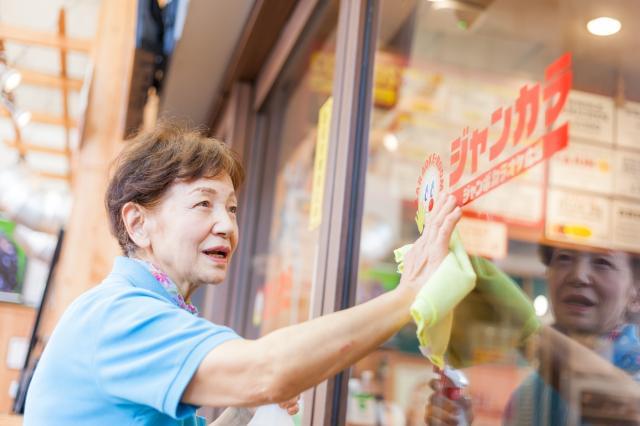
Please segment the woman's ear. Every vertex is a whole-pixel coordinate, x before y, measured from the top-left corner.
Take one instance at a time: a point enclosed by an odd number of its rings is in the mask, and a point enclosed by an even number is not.
[[[137,247],[144,249],[150,247],[150,239],[146,228],[147,212],[143,207],[136,203],[132,202],[127,202],[122,208],[121,213],[122,219],[130,239],[134,242]]]
[[[640,318],[640,292],[639,283],[634,279],[633,285],[631,289],[631,293],[627,307],[627,320],[631,322],[637,322]]]

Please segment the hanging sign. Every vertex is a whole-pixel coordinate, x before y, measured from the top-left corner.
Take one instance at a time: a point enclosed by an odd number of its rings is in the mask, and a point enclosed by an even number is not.
[[[327,160],[329,135],[332,106],[332,99],[330,96],[321,107],[318,114],[317,139],[315,153],[312,189],[310,205],[310,212],[309,229],[312,230],[318,227],[321,223],[322,215],[323,198]]]
[[[572,83],[571,55],[566,53],[546,68],[544,84],[526,85],[520,88],[519,95],[513,106],[497,108],[491,115],[491,124],[483,129],[475,129],[463,128],[462,135],[450,143],[449,164],[451,171],[445,179],[449,192],[456,197],[458,205],[465,205],[529,170],[568,146],[569,126],[568,122],[556,125],[566,103]],[[438,185],[432,185],[434,175],[438,175],[433,168],[435,161],[431,155],[427,160],[420,176],[416,193],[417,210],[416,222],[420,231],[424,225],[424,216],[432,209],[433,194],[443,190],[445,185],[442,181],[437,181]],[[545,106],[542,120],[545,129],[552,129],[532,143],[524,142],[532,139],[534,131],[538,126],[538,116],[541,109],[541,102]],[[464,172],[469,170],[471,177],[467,182],[461,183]],[[489,140],[489,134],[495,131],[498,136],[496,140]],[[480,163],[487,163],[487,167],[479,168]]]

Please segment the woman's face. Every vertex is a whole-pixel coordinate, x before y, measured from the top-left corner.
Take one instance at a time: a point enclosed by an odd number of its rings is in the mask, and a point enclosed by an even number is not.
[[[623,321],[629,304],[636,298],[633,275],[630,258],[627,253],[613,251],[604,253],[586,252],[564,249],[554,249],[547,271],[551,302],[557,326],[568,332],[603,334],[609,332]]]
[[[149,210],[145,218],[145,228],[149,237],[150,246],[148,250],[153,262],[172,278],[177,284],[187,289],[192,289],[202,284],[217,284],[222,282],[226,275],[230,260],[238,241],[238,229],[236,217],[237,201],[232,181],[226,173],[216,178],[201,178],[191,182],[181,181],[175,182],[161,199],[159,204]]]

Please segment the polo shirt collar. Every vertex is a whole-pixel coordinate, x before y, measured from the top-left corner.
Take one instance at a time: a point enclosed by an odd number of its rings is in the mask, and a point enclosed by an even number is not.
[[[123,256],[117,256],[111,274],[122,276],[129,282],[136,287],[145,289],[153,292],[159,295],[174,305],[178,306],[178,304],[170,293],[165,289],[145,266],[137,261],[131,258]]]

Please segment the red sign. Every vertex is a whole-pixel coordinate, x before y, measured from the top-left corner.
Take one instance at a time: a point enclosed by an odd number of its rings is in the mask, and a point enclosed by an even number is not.
[[[571,55],[566,53],[545,69],[545,80],[543,89],[538,83],[531,87],[525,85],[520,90],[520,95],[513,106],[499,108],[492,113],[491,126],[501,126],[498,138],[494,142],[488,141],[489,127],[479,130],[469,131],[468,127],[463,130],[462,136],[451,142],[449,184],[450,191],[456,196],[459,205],[465,205],[522,173],[566,147],[568,142],[568,123],[563,124],[553,130],[549,131],[535,142],[523,148],[502,161],[495,163],[508,145],[516,146],[525,138],[530,138],[536,126],[540,109],[540,96],[545,104],[544,124],[546,129],[552,129],[566,102],[572,84]],[[488,156],[492,165],[489,170],[484,171],[456,189],[452,189],[459,183],[469,159],[472,174],[478,173],[479,156]],[[511,130],[512,118],[515,117],[515,129]]]

